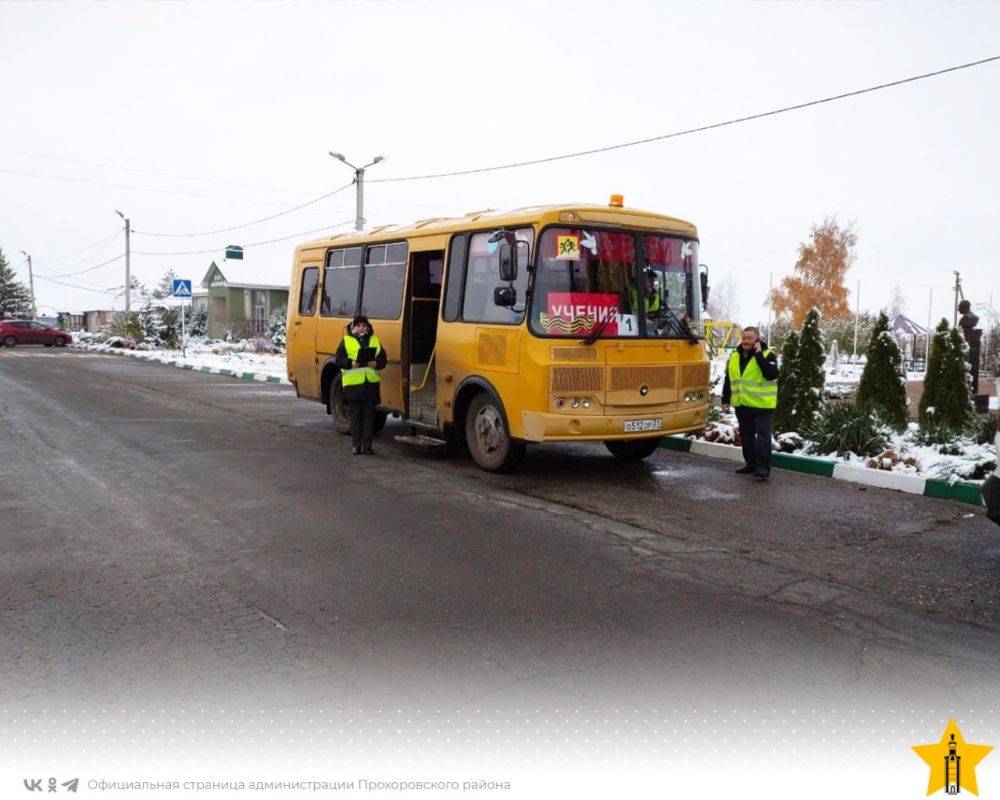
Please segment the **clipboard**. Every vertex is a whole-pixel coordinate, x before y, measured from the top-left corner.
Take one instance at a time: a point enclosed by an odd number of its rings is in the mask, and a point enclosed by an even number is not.
[[[373,347],[361,347],[358,352],[356,360],[359,365],[362,366],[366,365],[370,362],[376,360],[377,350]]]

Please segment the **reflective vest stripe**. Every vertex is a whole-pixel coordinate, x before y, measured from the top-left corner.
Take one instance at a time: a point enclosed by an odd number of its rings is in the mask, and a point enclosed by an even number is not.
[[[765,409],[776,409],[777,393],[777,381],[766,380],[755,358],[751,358],[741,375],[739,367],[739,350],[732,352],[727,366],[727,370],[730,381],[731,397],[732,406],[740,406]],[[764,350],[762,354],[766,358],[772,351]]]
[[[646,312],[657,311],[660,309],[660,300],[659,295],[654,292],[653,296],[644,295],[644,304]],[[631,310],[634,315],[638,312],[638,295],[636,287],[633,285],[628,288]]]
[[[355,368],[345,369],[341,371],[343,386],[355,386],[362,385],[366,382],[371,383],[380,383],[380,378],[378,370],[364,366]],[[356,361],[361,348],[359,340],[352,335],[346,334],[343,339],[347,357],[352,361]],[[380,342],[376,336],[372,335],[369,340],[369,347],[375,348],[376,358],[381,351]]]

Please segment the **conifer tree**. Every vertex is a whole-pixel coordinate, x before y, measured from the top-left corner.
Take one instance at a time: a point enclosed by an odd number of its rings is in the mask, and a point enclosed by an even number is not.
[[[794,402],[797,394],[796,381],[799,335],[794,329],[786,337],[782,346],[778,380],[778,398],[774,421],[774,426],[777,431],[782,432],[790,431],[795,429],[794,416]]]
[[[8,264],[1,248],[0,251],[0,319],[9,318],[31,318],[31,303],[30,292],[24,284],[17,281],[15,271]]]
[[[820,327],[820,315],[817,309],[813,307],[807,314],[800,334],[796,362],[795,393],[793,399],[793,408],[794,426],[798,430],[808,427],[825,405],[824,397],[825,375],[824,364],[826,355],[823,337]]]
[[[901,370],[901,354],[897,343],[889,331],[889,319],[883,311],[875,323],[867,349],[867,361],[855,397],[856,407],[871,412],[877,412],[880,417],[899,431],[905,429],[908,419],[906,389]]]
[[[272,312],[270,317],[268,335],[274,347],[280,351],[284,350],[286,346],[287,310],[285,306],[280,306]]]
[[[207,335],[208,321],[208,311],[206,306],[200,306],[192,309],[186,325],[186,331],[189,336],[195,336],[199,337]]]
[[[955,433],[962,431],[971,421],[974,414],[971,395],[971,382],[966,355],[968,347],[957,328],[951,328],[946,319],[942,319],[935,331],[925,377],[923,394],[919,406],[920,424],[926,428],[946,428]]]

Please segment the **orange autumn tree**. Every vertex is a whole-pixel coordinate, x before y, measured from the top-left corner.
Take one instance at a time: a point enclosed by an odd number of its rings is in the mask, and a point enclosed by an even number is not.
[[[772,294],[773,308],[777,318],[791,322],[796,327],[801,326],[809,310],[814,307],[818,309],[825,323],[850,316],[845,276],[855,259],[853,249],[858,240],[851,223],[842,227],[835,217],[827,217],[823,223],[812,227],[810,241],[799,245],[799,257],[795,265],[795,274],[782,279],[781,284]]]

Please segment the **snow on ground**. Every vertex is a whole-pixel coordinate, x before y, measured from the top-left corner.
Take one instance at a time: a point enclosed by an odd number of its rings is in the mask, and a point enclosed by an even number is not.
[[[190,340],[184,357],[180,349],[129,349],[92,341],[87,337],[78,337],[80,344],[93,351],[121,354],[146,360],[161,362],[175,362],[195,368],[204,367],[230,370],[236,373],[252,373],[275,377],[287,383],[287,375],[285,354],[259,354],[250,350],[252,342],[229,342],[198,339]]]
[[[813,444],[794,432],[780,434],[772,442],[774,451],[819,458],[888,471],[950,481],[967,480],[982,480],[981,476],[992,471],[997,466],[997,450],[994,444],[979,444],[970,439],[960,439],[946,445],[918,445],[914,439],[918,426],[911,422],[906,433],[889,435],[887,448],[877,457],[862,456],[852,453],[843,455],[813,453]],[[704,433],[698,438],[723,444],[738,444],[738,426],[735,413],[724,413],[719,421],[709,423]]]

